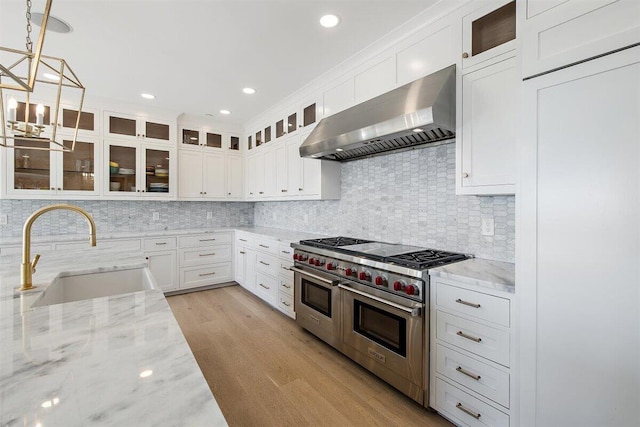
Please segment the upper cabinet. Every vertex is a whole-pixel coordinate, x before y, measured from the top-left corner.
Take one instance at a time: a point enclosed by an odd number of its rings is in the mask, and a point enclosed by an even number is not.
[[[105,112],[104,117],[104,133],[105,137],[122,139],[139,140],[150,142],[155,142],[166,143],[174,140],[175,128],[174,122],[147,118],[139,116],[110,112]]]
[[[62,105],[60,111],[58,119],[58,132],[72,135],[75,130],[77,123],[78,127],[78,136],[95,137],[100,136],[100,116],[97,110],[88,109],[83,107],[82,112],[79,114],[77,109],[73,107]],[[52,124],[55,117],[51,117]]]
[[[502,0],[487,5],[463,17],[462,26],[463,35],[462,42],[462,66],[463,70],[471,69],[480,65],[487,65],[515,55],[516,21],[516,2]]]
[[[522,59],[523,77],[529,77],[598,56],[599,55],[636,44],[640,41],[640,2],[636,0],[526,0],[519,13],[520,21],[522,25]]]

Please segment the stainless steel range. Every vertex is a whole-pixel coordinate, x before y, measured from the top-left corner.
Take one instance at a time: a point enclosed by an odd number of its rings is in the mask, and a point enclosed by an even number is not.
[[[342,237],[324,239],[304,240],[294,245],[295,305],[297,321],[300,325],[421,404],[427,402],[428,369],[426,368],[428,360],[428,269],[466,259],[469,255],[424,248]]]

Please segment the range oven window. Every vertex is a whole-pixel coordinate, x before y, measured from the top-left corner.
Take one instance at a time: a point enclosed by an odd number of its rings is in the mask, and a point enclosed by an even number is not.
[[[331,303],[331,297],[332,293],[331,289],[325,288],[303,278],[301,280],[301,302],[306,305],[328,317],[331,317],[332,310]]]
[[[368,338],[390,350],[406,358],[406,319],[400,317],[362,302],[358,300],[354,300],[354,331]]]

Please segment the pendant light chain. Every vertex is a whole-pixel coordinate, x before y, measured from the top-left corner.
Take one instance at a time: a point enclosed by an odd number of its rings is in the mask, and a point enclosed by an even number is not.
[[[26,44],[27,51],[31,53],[33,44],[31,37],[32,26],[31,25],[31,8],[32,2],[31,0],[27,0],[26,3],[27,7],[26,12],[27,29]]]

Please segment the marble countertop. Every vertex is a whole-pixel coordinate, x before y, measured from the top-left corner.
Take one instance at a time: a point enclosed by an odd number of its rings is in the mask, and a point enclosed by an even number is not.
[[[67,251],[63,253],[44,252],[34,277],[35,290],[21,294],[14,290],[19,284],[19,257],[3,257],[0,261],[0,399],[0,426],[129,426],[225,426],[226,422],[161,291],[146,291],[41,307],[30,308],[34,301],[59,273],[86,273],[134,268],[147,265],[141,252],[103,251]]]
[[[481,287],[503,291],[511,293],[515,293],[515,264],[478,258],[473,258],[467,260],[435,268],[428,271],[431,276],[446,278]]]

